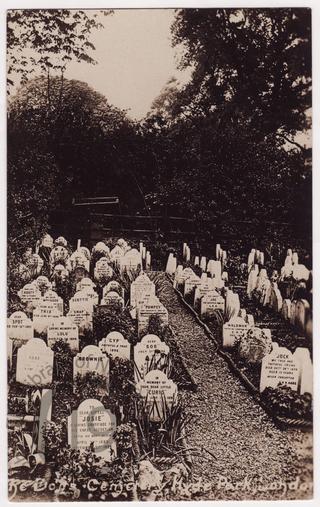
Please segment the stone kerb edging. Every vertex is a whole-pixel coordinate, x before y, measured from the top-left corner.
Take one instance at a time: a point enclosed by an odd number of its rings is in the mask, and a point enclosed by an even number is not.
[[[309,430],[312,426],[312,421],[307,421],[304,419],[292,419],[279,416],[273,413],[267,405],[261,398],[259,390],[237,366],[229,354],[221,349],[220,345],[209,328],[206,323],[203,322],[196,311],[184,298],[182,293],[177,288],[173,286],[173,278],[167,273],[165,273],[168,279],[172,284],[174,290],[183,304],[192,314],[199,325],[204,329],[206,334],[214,344],[216,348],[215,352],[217,352],[227,363],[231,371],[234,372],[247,388],[253,397],[273,420],[280,429],[291,428],[298,428],[302,430]]]

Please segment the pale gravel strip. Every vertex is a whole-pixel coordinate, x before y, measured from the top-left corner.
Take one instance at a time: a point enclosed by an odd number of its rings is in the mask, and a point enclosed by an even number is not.
[[[188,430],[188,445],[201,449],[205,448],[216,456],[216,460],[205,450],[201,451],[202,457],[194,457],[194,474],[211,484],[212,492],[205,497],[209,499],[303,499],[310,498],[310,492],[300,488],[300,484],[312,481],[312,435],[298,430],[280,431],[228,367],[224,361],[215,351],[214,345],[188,310],[184,307],[164,273],[152,273],[150,277],[155,279],[158,296],[169,312],[169,321],[173,329],[184,362],[198,387],[197,393],[183,392],[187,415],[194,415],[194,420]],[[261,479],[263,485],[268,487],[275,481],[289,482],[294,480],[299,476],[298,490],[288,491],[284,494],[282,485],[280,491],[254,491],[254,484]],[[251,490],[248,482],[237,491],[219,486],[219,476],[225,477],[233,485],[247,477],[251,482]]]

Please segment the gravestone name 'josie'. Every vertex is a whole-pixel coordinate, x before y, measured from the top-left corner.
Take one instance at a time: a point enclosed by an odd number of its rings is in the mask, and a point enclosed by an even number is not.
[[[290,387],[294,390],[298,390],[299,372],[299,363],[292,353],[286,347],[281,347],[275,342],[272,343],[273,348],[270,354],[267,355],[263,358],[262,363],[260,381],[260,392],[263,392],[266,387],[276,388],[280,384],[284,384]]]
[[[110,410],[105,408],[101,402],[95,399],[87,399],[82,402],[77,409],[72,411],[72,413],[68,418],[68,444],[74,449],[83,452],[91,446],[95,454],[110,463],[116,456],[116,445],[112,435],[116,429],[116,417]]]
[[[171,380],[167,378],[166,374],[158,370],[152,370],[140,381],[136,385],[136,391],[144,398],[149,416],[150,421],[157,422],[163,421],[166,416],[166,406],[171,408],[177,397],[177,385]]]
[[[38,386],[44,386],[50,384],[52,381],[54,353],[45,343],[42,339],[36,338],[32,338],[24,345],[18,349],[17,356],[16,381],[25,385]]]

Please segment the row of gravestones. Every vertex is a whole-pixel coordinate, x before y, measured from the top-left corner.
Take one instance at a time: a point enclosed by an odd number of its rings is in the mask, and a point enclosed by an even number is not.
[[[250,299],[253,293],[262,305],[270,308],[274,311],[281,314],[283,318],[295,326],[300,333],[304,334],[312,339],[312,325],[311,310],[309,302],[305,299],[291,301],[290,299],[283,299],[277,283],[274,279],[269,279],[266,269],[263,268],[259,269],[259,266],[252,257],[255,254],[253,249],[249,255],[248,266],[249,271],[247,285],[247,293]],[[292,276],[296,281],[308,281],[310,273],[305,266],[298,263],[298,255],[289,249],[287,255],[284,266],[281,271],[281,281]]]
[[[222,331],[223,343],[223,348],[233,348],[251,330],[267,341],[266,348],[267,351],[271,342],[272,348],[271,352],[266,354],[262,361],[260,391],[264,390],[267,386],[275,387],[281,382],[302,393],[307,392],[312,393],[312,363],[309,350],[305,348],[297,348],[294,355],[284,347],[279,348],[277,343],[271,341],[271,330],[256,328],[253,316],[246,313],[245,309],[240,309],[240,300],[238,294],[223,286],[218,288],[214,278],[210,279],[204,272],[201,277],[196,276],[190,267],[183,269],[182,266],[176,266],[173,283],[185,295],[194,290],[194,306],[200,308],[200,316],[209,315],[218,310],[224,313],[224,322]],[[264,257],[262,252],[252,250],[249,264],[250,274],[256,261],[263,265]],[[166,271],[170,274],[175,262],[173,254],[169,254]],[[295,304],[295,311],[303,311],[304,305]]]
[[[77,268],[84,268],[88,273],[90,270],[90,262],[92,254],[98,253],[102,256],[96,263],[94,267],[94,277],[97,282],[103,277],[111,277],[113,272],[111,267],[117,267],[121,273],[137,270],[140,267],[148,271],[151,267],[151,255],[142,242],[139,245],[139,250],[130,247],[125,240],[119,239],[112,251],[104,242],[100,242],[95,245],[91,253],[87,247],[81,246],[81,242],[79,239],[77,248],[73,253],[69,254],[66,238],[60,237],[54,242],[50,235],[46,235],[37,249],[37,253],[32,253],[32,249],[28,248],[24,255],[24,262],[19,265],[18,271],[21,277],[27,280],[40,274],[45,262],[46,262],[50,269],[50,273],[58,275],[62,278],[68,277],[69,273]],[[44,255],[41,249],[46,250]]]
[[[79,353],[79,327],[83,320],[76,320],[76,315],[92,314],[92,308],[98,301],[91,278],[83,278],[79,280],[76,294],[69,300],[69,314],[63,317],[63,300],[52,290],[52,286],[47,278],[40,276],[18,293],[21,299],[32,313],[33,321],[23,312],[16,312],[8,318],[8,341],[11,345],[9,355],[12,359],[12,345],[15,341],[18,347],[16,371],[16,381],[26,385],[45,386],[52,382],[54,359],[54,354],[51,348],[56,341],[61,339],[67,342],[72,350],[78,353],[74,356],[73,377],[95,371],[106,379],[105,389],[108,390],[109,380],[109,360],[108,356],[130,358],[130,344],[119,332],[113,332],[101,340],[98,347],[93,345],[86,346]],[[170,364],[169,347],[154,335],[143,335],[148,327],[151,315],[158,315],[161,323],[168,323],[168,313],[155,294],[155,286],[145,273],[141,273],[131,285],[130,294],[130,301],[135,317],[138,321],[138,334],[143,339],[134,347],[134,367],[137,392],[145,399],[151,421],[158,421],[165,416],[164,398],[166,407],[172,404],[177,395],[177,387],[167,376]],[[84,450],[92,441],[98,454],[109,460],[115,455],[115,444],[112,438],[115,427],[115,416],[97,400],[89,399],[81,403],[77,410],[73,411],[68,420],[68,441],[73,448]],[[34,337],[34,331],[47,333],[47,346],[44,340]],[[113,292],[104,287],[102,304],[106,303],[107,296]],[[109,288],[116,289],[112,284],[118,283],[111,280]],[[45,243],[46,249],[50,244],[47,237]],[[102,248],[101,243],[96,245],[97,250]],[[82,262],[73,264],[71,270]],[[45,412],[51,415],[51,408]],[[40,275],[37,270],[34,275]]]

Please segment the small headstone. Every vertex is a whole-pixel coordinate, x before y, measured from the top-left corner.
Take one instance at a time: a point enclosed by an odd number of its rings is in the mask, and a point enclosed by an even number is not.
[[[77,375],[84,376],[88,373],[91,372],[101,375],[105,378],[106,384],[106,388],[108,391],[109,379],[109,359],[100,349],[100,348],[94,345],[87,345],[74,357],[73,362],[73,378],[75,379]]]
[[[130,290],[130,303],[133,307],[137,306],[137,302],[142,299],[145,295],[154,296],[155,294],[155,286],[153,282],[149,278],[146,273],[142,273],[131,283]]]
[[[294,264],[292,270],[292,275],[294,279],[299,281],[301,280],[305,280],[306,282],[309,278],[310,271],[302,264]]]
[[[177,260],[174,255],[173,253],[170,253],[168,257],[166,268],[166,273],[172,275],[175,273],[177,265]]]
[[[289,299],[284,299],[283,302],[282,311],[282,315],[285,320],[290,320],[291,314],[291,300]]]
[[[123,297],[123,289],[119,283],[115,280],[111,280],[111,281],[107,283],[107,285],[103,287],[103,296],[104,296],[109,292],[113,291],[118,292],[119,295]]]
[[[114,265],[119,267],[120,265],[120,259],[124,256],[124,252],[122,248],[118,245],[117,244],[110,252],[110,259],[111,261]]]
[[[34,330],[39,334],[47,331],[47,328],[50,323],[62,316],[62,312],[59,311],[55,303],[51,301],[41,301],[38,305],[33,312],[33,322]]]
[[[48,248],[52,249],[53,247],[53,239],[49,234],[45,234],[43,238],[42,237],[41,246]]]
[[[177,397],[177,385],[171,380],[167,378],[166,374],[158,370],[151,370],[136,386],[136,391],[143,397],[146,402],[150,421],[155,422],[159,422],[165,419],[167,410],[166,405],[170,410]]]
[[[148,334],[143,337],[141,341],[135,345],[134,350],[135,374],[135,378],[136,382],[144,378],[148,372],[154,369],[161,369],[165,366],[169,352],[169,347],[163,342],[160,339],[157,335],[152,334]]]
[[[263,358],[262,363],[260,381],[260,392],[263,392],[266,387],[276,388],[280,383],[289,386],[294,390],[298,390],[299,370],[299,364],[292,353],[286,347],[281,347],[275,342],[272,343],[273,348],[270,354],[269,354]]]
[[[71,350],[79,351],[79,331],[77,325],[75,325],[71,319],[67,317],[62,317],[59,319],[54,319],[56,320],[49,325],[47,331],[47,342],[49,347],[52,348],[55,343],[60,340],[68,344]]]
[[[236,342],[240,339],[242,335],[246,333],[250,328],[249,324],[245,320],[240,317],[233,317],[227,322],[223,325],[223,348],[231,348],[235,346]]]
[[[18,295],[20,299],[22,302],[30,304],[31,306],[35,308],[40,302],[42,298],[41,297],[41,293],[38,288],[34,285],[30,283],[25,285],[22,289],[18,291]]]
[[[68,418],[68,443],[72,448],[83,453],[90,447],[97,456],[102,458],[109,463],[116,457],[116,444],[113,438],[113,435],[116,429],[116,417],[110,410],[105,408],[101,402],[95,399],[87,399],[79,405],[78,409],[72,411],[72,413]]]
[[[69,308],[70,310],[79,309],[84,309],[88,311],[88,312],[92,314],[93,310],[94,302],[92,301],[92,297],[89,295],[87,291],[83,290],[76,292],[72,298],[70,298],[69,303]]]
[[[93,289],[95,286],[94,282],[89,278],[85,277],[86,278],[82,278],[77,284],[76,287],[76,291],[86,290],[89,289]]]
[[[298,329],[304,333],[306,325],[307,317],[310,310],[310,306],[307,300],[303,299],[296,302],[295,311],[296,314],[295,323],[296,324]]]
[[[38,288],[42,295],[44,295],[45,292],[52,289],[52,284],[48,279],[46,276],[39,276],[31,283],[33,284]]]
[[[54,241],[55,245],[60,246],[67,247],[67,240],[62,236],[60,236]]]
[[[130,343],[124,338],[122,334],[116,331],[112,331],[105,337],[99,342],[99,347],[102,352],[109,355],[113,358],[117,357],[125,359],[130,360]]]
[[[107,258],[109,256],[110,250],[108,246],[103,242],[99,242],[93,247],[92,252],[94,253],[98,252],[99,253],[105,254]]]
[[[24,312],[18,311],[10,315],[10,316],[7,320],[7,337],[13,341],[17,341],[21,344],[26,342],[33,338],[33,324],[31,320],[27,316]]]
[[[83,335],[85,331],[90,330],[92,330],[93,323],[92,312],[87,310],[88,309],[84,308],[79,307],[81,308],[76,308],[70,309],[67,315],[68,319],[69,317],[73,323],[78,327],[79,333],[81,335]]]
[[[299,365],[299,386],[301,394],[308,393],[313,394],[313,367],[310,355],[310,351],[306,348],[298,347],[293,354]]]
[[[70,257],[70,263],[72,271],[76,270],[75,269],[80,267],[85,269],[88,273],[90,269],[90,262],[81,250],[75,250]]]
[[[200,286],[201,286],[201,280],[196,274],[192,275],[185,280],[184,287],[184,296],[188,296],[187,295],[192,293],[193,289],[195,289]]]
[[[225,301],[224,298],[215,291],[211,291],[213,292],[209,292],[201,298],[201,316],[205,316],[209,317],[213,315],[217,310],[222,310],[220,311],[224,312],[225,305]]]
[[[42,300],[45,302],[50,301],[48,302],[52,302],[55,304],[61,315],[63,315],[64,305],[63,300],[62,298],[58,296],[58,294],[52,290],[49,290],[45,292],[45,293]]]
[[[237,294],[230,290],[229,289],[226,295],[225,308],[225,315],[227,320],[231,320],[234,317],[238,316],[240,309],[240,302],[238,294]]]
[[[206,272],[207,270],[207,266],[206,257],[202,256],[200,262],[200,267],[202,270],[202,271]]]
[[[96,262],[94,270],[94,279],[98,281],[102,279],[103,278],[111,278],[113,275],[113,270],[109,263],[108,259],[106,257],[102,257]]]
[[[138,333],[140,336],[148,330],[149,321],[151,316],[156,315],[158,316],[162,324],[168,324],[168,311],[156,296],[151,296],[143,306],[139,307],[137,316],[138,318]]]
[[[105,305],[107,306],[115,304],[120,305],[123,309],[124,305],[124,301],[122,297],[117,293],[119,292],[111,291],[104,295],[104,296],[100,303],[101,305]]]
[[[32,338],[24,345],[18,349],[17,356],[16,381],[25,385],[38,386],[44,386],[52,383],[53,365],[54,353],[45,343],[42,339],[36,338]]]

